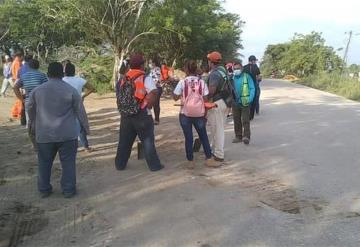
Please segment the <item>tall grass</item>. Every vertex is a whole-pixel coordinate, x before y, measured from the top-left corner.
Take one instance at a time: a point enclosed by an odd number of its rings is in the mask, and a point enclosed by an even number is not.
[[[323,72],[318,74],[309,76],[301,79],[298,83],[314,88],[324,91],[340,95],[349,99],[353,100],[360,101],[360,80],[351,78],[350,77],[344,76],[339,73],[329,73]]]

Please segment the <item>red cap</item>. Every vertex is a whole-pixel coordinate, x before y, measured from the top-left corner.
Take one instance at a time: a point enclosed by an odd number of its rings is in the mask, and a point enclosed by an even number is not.
[[[130,68],[135,69],[139,69],[145,62],[145,61],[142,54],[136,53],[138,54],[133,54],[130,59],[129,64],[130,64]]]
[[[213,52],[212,52],[207,55],[207,59],[212,62],[218,63],[219,62],[222,60],[222,56],[219,52],[215,51]]]

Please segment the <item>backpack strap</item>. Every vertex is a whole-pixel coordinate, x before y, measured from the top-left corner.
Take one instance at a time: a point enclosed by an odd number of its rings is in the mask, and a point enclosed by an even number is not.
[[[184,79],[184,99],[186,99],[188,95],[189,91],[188,93],[188,86],[187,79]]]

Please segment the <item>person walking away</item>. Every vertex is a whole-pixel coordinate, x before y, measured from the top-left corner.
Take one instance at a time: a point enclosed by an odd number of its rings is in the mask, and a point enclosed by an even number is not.
[[[259,84],[261,80],[261,73],[256,63],[257,62],[257,58],[253,55],[251,55],[248,59],[249,63],[245,66],[244,65],[243,71],[251,76],[253,81],[255,84],[255,97],[253,103],[251,104],[250,111],[250,120],[254,119],[255,111],[259,114],[259,108],[260,90],[260,86]]]
[[[185,65],[185,71],[187,76],[184,80],[180,80],[173,93],[173,97],[175,101],[181,99],[182,105],[179,116],[179,120],[185,137],[185,146],[186,156],[188,161],[187,166],[188,169],[194,169],[195,165],[194,163],[193,146],[193,125],[197,132],[204,149],[206,161],[205,165],[212,167],[219,165],[212,159],[212,154],[206,129],[205,106],[205,102],[209,93],[207,85],[198,75],[198,70],[196,61],[190,59]]]
[[[233,139],[233,143],[238,143],[243,141],[247,146],[250,142],[250,134],[251,136],[250,127],[250,107],[254,99],[255,95],[255,86],[251,76],[248,74],[242,71],[242,64],[238,61],[234,63],[234,73],[232,78],[234,98],[232,109],[234,124],[235,138]]]
[[[11,70],[12,60],[10,56],[6,55],[5,54],[5,59],[3,65],[3,75],[4,77],[1,89],[0,96],[6,97],[6,92],[10,84],[11,86],[12,84],[11,79],[12,81],[12,75]]]
[[[50,182],[51,172],[54,159],[58,152],[62,168],[61,183],[62,192],[65,198],[73,197],[76,193],[76,168],[77,140],[78,136],[77,127],[77,119],[88,135],[89,133],[89,127],[83,104],[79,93],[71,86],[62,80],[64,74],[62,64],[58,62],[49,63],[48,72],[49,81],[35,88],[30,95],[28,106],[30,132],[35,133],[38,150],[38,189],[42,198],[50,196],[52,192],[52,186]]]
[[[161,66],[159,59],[160,58],[155,57],[150,61],[149,65],[150,69],[150,74],[152,78],[152,79],[156,85],[158,91],[156,101],[153,107],[154,111],[155,119],[154,123],[155,125],[159,125],[160,121],[160,101],[163,90],[161,83],[161,70],[160,66]]]
[[[18,80],[19,76],[19,71],[22,65],[23,59],[23,55],[21,52],[17,52],[16,54],[15,52],[14,60],[11,66],[11,79],[10,83],[11,87],[14,87],[16,81]],[[14,104],[12,108],[12,117],[16,119],[20,119],[21,124],[23,124],[23,121],[21,121],[24,105],[23,107],[22,101],[18,99]]]
[[[225,131],[225,125],[227,113],[232,104],[231,99],[232,98],[230,89],[228,83],[228,79],[226,71],[224,67],[220,65],[222,58],[221,54],[215,51],[207,55],[210,72],[207,83],[209,88],[209,101],[215,103],[217,107],[213,108],[208,111],[208,122],[210,129],[210,140],[212,147],[213,154],[215,161],[222,162],[224,161],[224,153]]]
[[[154,124],[151,112],[151,107],[157,99],[157,88],[151,77],[145,75],[144,66],[145,60],[141,54],[133,54],[130,59],[130,69],[126,74],[125,78],[118,82],[117,97],[117,105],[121,115],[119,137],[117,152],[115,160],[115,168],[118,170],[123,170],[126,168],[131,152],[133,144],[138,135],[144,149],[144,155],[148,166],[151,171],[156,171],[161,170],[163,166],[160,161],[155,147]]]
[[[88,96],[92,93],[96,91],[93,85],[88,82],[84,79],[78,76],[75,76],[76,70],[74,63],[73,65],[70,61],[66,63],[65,62],[64,71],[65,76],[64,76],[63,80],[74,88],[75,88],[77,92],[78,92],[82,99],[82,102]],[[82,128],[81,127],[79,122],[78,124],[79,134],[80,144],[84,147],[87,152],[91,152],[93,150],[92,149],[89,145],[88,139],[87,138],[86,131]]]
[[[26,123],[27,123],[26,127],[29,128],[28,124],[29,120],[28,107],[30,93],[37,87],[42,84],[48,81],[47,76],[43,73],[39,71],[40,64],[38,60],[33,59],[28,62],[29,67],[26,73],[21,74],[19,79],[16,82],[14,88],[14,92],[17,98],[22,101],[25,108]],[[29,137],[33,145],[34,150],[37,151],[35,136],[29,132]],[[25,90],[25,94],[22,93],[21,90]]]

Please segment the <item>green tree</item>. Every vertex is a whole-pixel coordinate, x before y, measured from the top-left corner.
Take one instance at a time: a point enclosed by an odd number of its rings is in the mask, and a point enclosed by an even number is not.
[[[262,64],[263,70],[268,74],[272,71],[282,71],[287,74],[293,74],[302,77],[317,73],[324,71],[329,71],[340,70],[343,65],[342,59],[338,56],[333,48],[325,45],[325,40],[322,38],[321,33],[313,32],[307,35],[299,34],[295,34],[293,38],[290,42],[274,45],[269,45],[266,50],[264,56],[264,60]]]
[[[145,38],[138,41],[137,45],[149,54],[155,53],[166,59],[169,62],[173,63],[177,59],[181,61],[183,58],[202,59],[209,51],[218,50],[223,54],[225,60],[234,58],[238,56],[238,50],[242,48],[241,41],[241,28],[243,23],[238,15],[226,13],[218,0],[202,0],[198,1],[186,0],[165,0],[152,5],[151,9],[144,15],[141,25],[148,29],[161,34],[151,38],[150,42]]]

